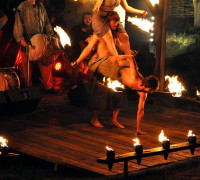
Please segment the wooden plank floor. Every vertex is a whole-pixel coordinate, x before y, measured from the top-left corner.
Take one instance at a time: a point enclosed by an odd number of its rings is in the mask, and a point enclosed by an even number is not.
[[[127,128],[123,129],[116,128],[110,125],[111,112],[101,112],[99,116],[104,128],[100,129],[92,126],[89,123],[92,111],[86,107],[81,108],[70,106],[66,94],[66,90],[58,95],[44,95],[35,112],[26,114],[2,115],[0,122],[0,136],[2,135],[9,139],[9,146],[13,149],[26,154],[55,163],[101,174],[106,175],[113,175],[123,173],[123,163],[114,164],[113,170],[109,172],[106,165],[97,163],[96,160],[99,157],[104,157],[106,154],[105,146],[107,145],[115,149],[116,154],[126,153],[134,150],[133,149],[132,139],[136,137],[135,131],[136,129],[136,122],[137,100],[131,101],[128,107],[120,112],[119,117],[119,121]],[[176,109],[165,108],[157,106],[147,105],[145,108],[145,115],[142,127],[148,134],[142,136],[138,136],[145,149],[148,149],[160,146],[158,140],[158,136],[163,128],[165,134],[170,140],[172,144],[174,144],[187,141],[187,133],[191,128],[199,138],[200,122],[200,113],[188,112]],[[168,160],[164,160],[163,156],[155,156],[142,159],[141,165],[137,165],[136,161],[129,161],[129,171],[134,172],[143,169],[181,160],[192,157],[189,150],[169,154]],[[194,156],[200,156],[200,150],[196,149]]]

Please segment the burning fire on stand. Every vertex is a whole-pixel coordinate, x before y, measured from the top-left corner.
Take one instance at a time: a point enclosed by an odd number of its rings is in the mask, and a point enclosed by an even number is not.
[[[194,135],[192,130],[189,130],[188,134],[188,138],[190,136],[195,136],[195,133]]]
[[[185,89],[181,82],[178,81],[178,76],[174,76],[170,77],[171,76],[165,76],[165,80],[168,80],[169,81],[168,88],[173,97],[181,97],[182,95],[182,91],[186,90]]]
[[[196,95],[199,96],[200,96],[200,93],[197,89]]]
[[[138,138],[132,140],[135,142],[134,145],[135,146],[140,145],[139,140]]]
[[[7,146],[8,140],[3,138],[4,137],[0,137],[0,146],[3,147],[9,147]]]
[[[109,89],[110,87],[113,91],[118,92],[120,91],[117,89],[121,88],[119,89],[124,89],[124,85],[122,84],[118,81],[117,80],[113,81],[109,78],[107,80],[107,85]],[[105,83],[105,76],[103,80]]]
[[[159,136],[159,141],[162,142],[168,140],[166,136],[165,138],[164,131],[162,130]]]
[[[57,32],[57,33],[60,39],[60,42],[63,48],[67,45],[71,46],[71,42],[69,36],[67,34],[61,27],[57,26],[53,29]]]
[[[106,149],[109,151],[113,151],[113,149],[107,146],[106,145]]]
[[[159,4],[159,0],[151,0],[149,1],[153,4],[151,5],[155,7],[156,4]]]
[[[146,19],[134,17],[128,17],[127,21],[128,21],[135,25],[144,31],[149,32],[150,32],[151,29],[153,29],[154,23],[155,22],[151,22]]]

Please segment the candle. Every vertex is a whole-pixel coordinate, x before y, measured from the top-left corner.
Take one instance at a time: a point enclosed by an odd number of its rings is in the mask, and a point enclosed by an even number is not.
[[[136,143],[134,145],[136,154],[142,154],[143,152],[143,146],[139,143],[139,139],[137,138],[132,140]]]
[[[195,134],[192,134],[192,130],[189,130],[188,135],[188,140],[189,144],[195,144],[196,142],[196,138]]]
[[[111,148],[110,149],[107,145],[106,147],[107,151],[107,158],[109,161],[114,159],[115,155],[115,151]]]
[[[0,137],[0,150],[2,155],[8,155],[9,149],[7,145],[8,140],[3,138],[4,137]]]
[[[165,149],[169,149],[170,147],[170,143],[169,139],[166,139],[168,138],[164,136],[164,134],[163,130],[162,130],[159,136],[159,141],[162,142],[162,147]]]

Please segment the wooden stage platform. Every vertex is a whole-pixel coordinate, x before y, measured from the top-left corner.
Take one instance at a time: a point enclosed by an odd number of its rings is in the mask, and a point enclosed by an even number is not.
[[[81,170],[88,171],[104,175],[114,175],[123,173],[123,163],[114,164],[113,170],[109,172],[106,165],[97,163],[96,158],[106,156],[106,151],[105,146],[107,145],[115,150],[116,154],[126,153],[134,150],[133,147],[132,139],[136,137],[136,123],[137,101],[132,99],[127,109],[122,109],[119,115],[119,121],[127,128],[123,129],[116,128],[110,125],[111,112],[101,112],[99,116],[100,122],[105,126],[102,129],[93,127],[89,124],[92,111],[86,107],[81,108],[70,106],[67,97],[66,90],[57,95],[44,95],[39,104],[35,112],[26,114],[5,115],[1,115],[0,119],[0,136],[5,136],[9,141],[10,148],[29,155],[52,162],[58,165],[70,166]],[[197,137],[200,138],[200,113],[186,112],[182,110],[166,108],[146,104],[145,113],[142,129],[147,132],[147,135],[138,136],[142,145],[143,144],[144,150],[160,146],[161,145],[158,141],[158,136],[163,128],[165,134],[170,140],[172,144],[180,143],[187,141],[187,134],[189,129],[193,130]],[[129,161],[129,172],[136,172],[139,170],[181,160],[200,155],[200,151],[197,147],[195,155],[191,155],[189,150],[186,150],[169,154],[168,160],[164,160],[164,156],[155,156],[142,159],[141,165],[137,165],[136,161]]]

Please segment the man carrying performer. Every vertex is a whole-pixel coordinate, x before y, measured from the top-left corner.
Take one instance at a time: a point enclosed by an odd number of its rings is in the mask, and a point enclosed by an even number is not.
[[[72,64],[72,66],[75,66],[84,60],[89,54],[96,45],[97,49],[96,53],[89,62],[89,67],[93,72],[97,72],[101,74],[105,77],[120,81],[125,85],[131,89],[137,90],[140,97],[139,100],[137,115],[137,134],[146,134],[141,131],[140,127],[144,114],[144,107],[148,92],[149,93],[155,92],[159,86],[159,82],[156,77],[152,75],[145,78],[139,73],[137,65],[135,61],[134,56],[124,55],[111,56],[111,54],[108,50],[105,42],[103,38],[97,37],[97,35],[93,35],[88,45],[81,54],[75,63]],[[119,23],[119,17],[117,13],[112,11],[108,15],[116,17],[109,22],[110,27],[114,32],[116,28]],[[120,44],[119,39],[115,38],[113,39],[117,42],[116,45],[120,48]],[[99,123],[97,117],[96,119],[96,123]]]
[[[26,85],[28,86],[32,86],[32,78],[33,64],[28,65],[29,63],[27,59],[27,54],[29,54],[25,52],[30,48],[26,48],[29,46],[29,47],[34,49],[36,47],[31,47],[31,39],[34,35],[39,34],[44,34],[53,35],[53,30],[43,4],[40,1],[36,0],[26,0],[19,5],[16,11],[14,28],[14,32],[13,33],[16,40],[21,45],[23,69],[23,73]],[[45,92],[53,94],[56,93],[55,89],[53,88],[52,69],[52,65],[53,59],[49,59],[50,63],[47,65],[43,65],[39,63],[38,64],[40,71],[42,79],[42,83],[44,86]],[[40,42],[37,43],[40,44]]]

